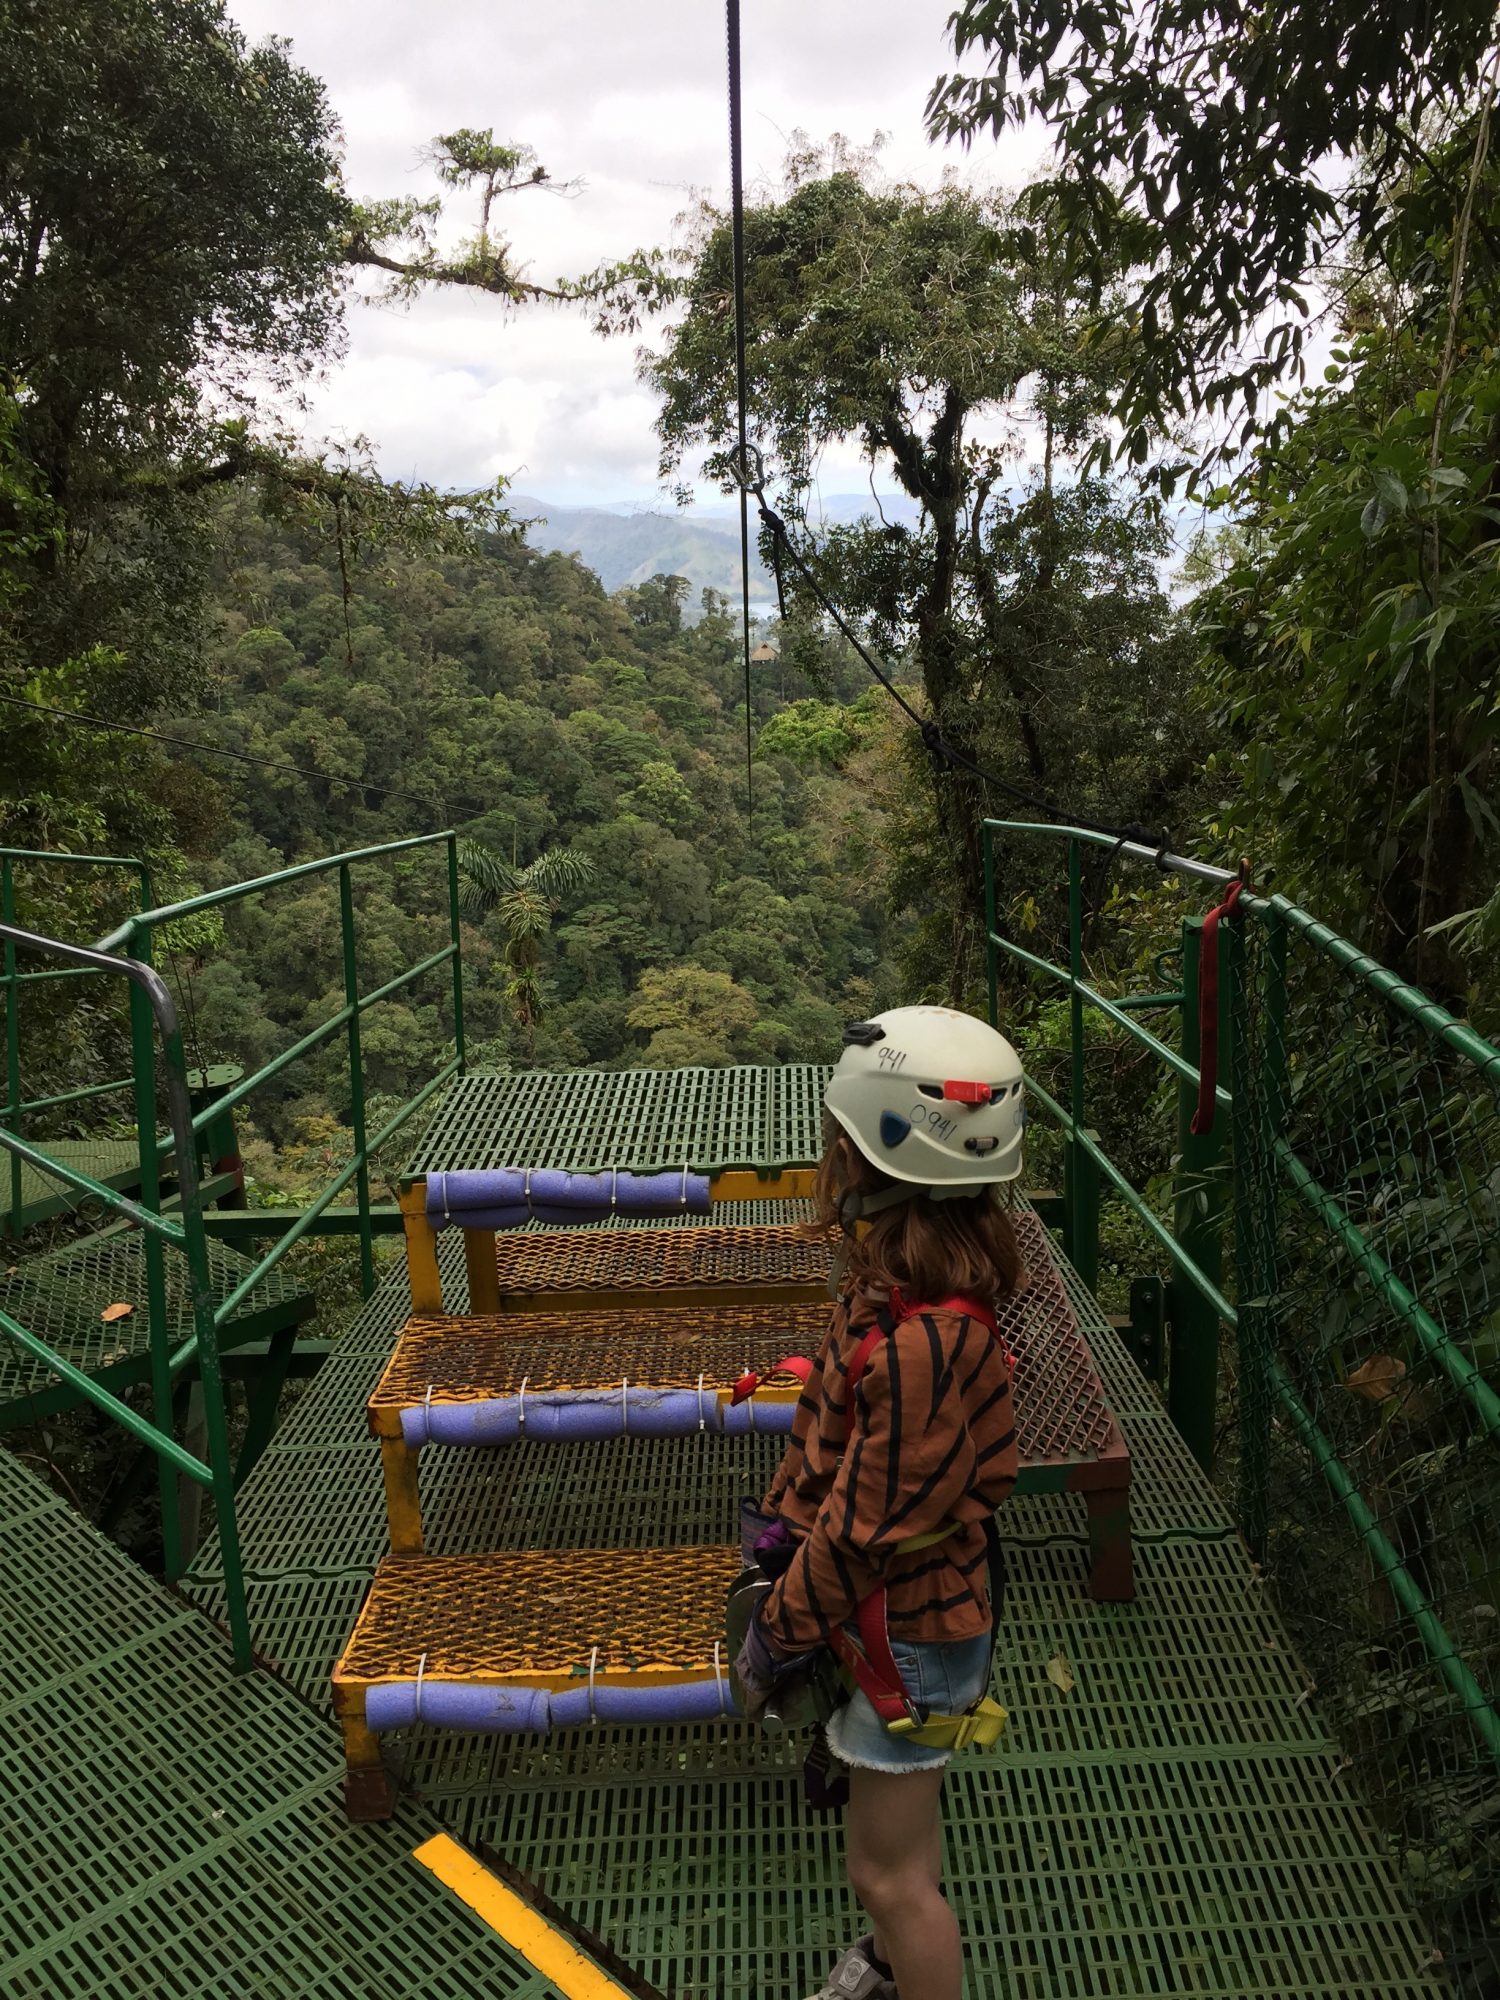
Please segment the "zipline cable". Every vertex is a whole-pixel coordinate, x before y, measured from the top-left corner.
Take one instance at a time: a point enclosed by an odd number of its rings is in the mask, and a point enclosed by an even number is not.
[[[740,531],[742,574],[742,642],[745,703],[745,742],[747,793],[747,834],[753,835],[753,734],[751,700],[749,492],[746,483],[749,476],[748,407],[741,98],[740,0],[726,0],[727,16],[729,124],[732,220],[732,249],[738,437],[738,461],[740,468]]]
[[[753,827],[753,806],[748,514],[751,494],[756,498],[761,519],[770,532],[780,612],[785,617],[781,556],[787,555],[825,612],[868,669],[917,728],[931,757],[942,765],[967,771],[1011,800],[1054,821],[1063,821],[1123,842],[1127,840],[1162,847],[1166,838],[1134,825],[1124,828],[1068,811],[990,772],[945,740],[936,722],[920,715],[847,624],[789,538],[785,523],[766,500],[764,464],[760,452],[751,450],[748,433],[748,369],[747,358],[739,0],[726,0],[731,181],[731,230],[737,418],[736,476],[740,494],[742,582],[742,629],[746,723],[747,827]]]
[[[286,762],[183,738],[144,727],[113,722],[82,712],[61,709],[21,697],[0,694],[0,703],[111,734],[126,734],[215,756],[349,788],[417,802],[429,810],[435,805],[441,807],[444,802],[431,795],[422,795],[360,779],[349,779]],[[447,819],[445,810],[438,817]]]

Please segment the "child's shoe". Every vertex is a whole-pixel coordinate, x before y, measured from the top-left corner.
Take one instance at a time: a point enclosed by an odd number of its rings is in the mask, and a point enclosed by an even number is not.
[[[879,1972],[871,1961],[874,1947],[874,1936],[867,1936],[848,1949],[836,1962],[827,1980],[811,2000],[898,2000],[897,1990],[893,1980]]]

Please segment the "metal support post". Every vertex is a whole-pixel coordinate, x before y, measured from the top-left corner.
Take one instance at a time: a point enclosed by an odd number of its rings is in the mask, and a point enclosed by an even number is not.
[[[1168,1409],[1174,1423],[1204,1471],[1211,1471],[1214,1459],[1220,1321],[1199,1290],[1176,1272],[1168,1281],[1169,1353]],[[1191,1084],[1178,1079],[1178,1152],[1174,1196],[1174,1233],[1180,1248],[1216,1289],[1223,1285],[1224,1133],[1218,1118],[1208,1134],[1195,1134],[1191,1128],[1198,1098]],[[1196,1068],[1201,1058],[1199,1003],[1200,929],[1195,922],[1183,921],[1182,1054]],[[1225,982],[1220,989],[1220,1047],[1225,1045]]]
[[[1075,1137],[1086,1129],[1085,1041],[1085,1001],[1078,987],[1083,977],[1082,928],[1083,924],[1082,851],[1079,841],[1069,840],[1070,1060],[1070,1105],[1071,1131],[1065,1143],[1065,1250],[1084,1283],[1092,1290],[1098,1282],[1099,1172],[1087,1149]]]
[[[360,1220],[360,1261],[362,1292],[367,1299],[373,1292],[376,1284],[373,1250],[362,1059],[357,956],[351,873],[347,862],[338,869],[345,996],[348,1013],[347,1031],[352,1101],[351,1115],[355,1146],[357,1203]]]

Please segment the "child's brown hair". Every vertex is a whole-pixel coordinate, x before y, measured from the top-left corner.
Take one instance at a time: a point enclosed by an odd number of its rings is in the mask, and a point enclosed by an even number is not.
[[[994,1186],[971,1195],[935,1201],[923,1193],[875,1214],[860,1234],[851,1233],[843,1221],[843,1202],[848,1193],[871,1196],[897,1184],[867,1160],[841,1130],[834,1132],[817,1171],[813,1193],[817,1211],[809,1233],[822,1235],[833,1225],[844,1229],[848,1243],[846,1272],[860,1288],[878,1290],[898,1288],[910,1303],[936,1303],[950,1296],[967,1296],[982,1302],[998,1301],[1015,1293],[1026,1280],[1014,1229]]]

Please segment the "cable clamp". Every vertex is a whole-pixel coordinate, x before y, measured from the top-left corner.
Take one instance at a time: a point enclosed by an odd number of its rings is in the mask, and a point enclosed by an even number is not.
[[[766,477],[764,456],[759,447],[747,441],[743,460],[740,447],[737,443],[730,452],[728,462],[730,470],[738,485],[747,492],[758,497],[763,489]]]

